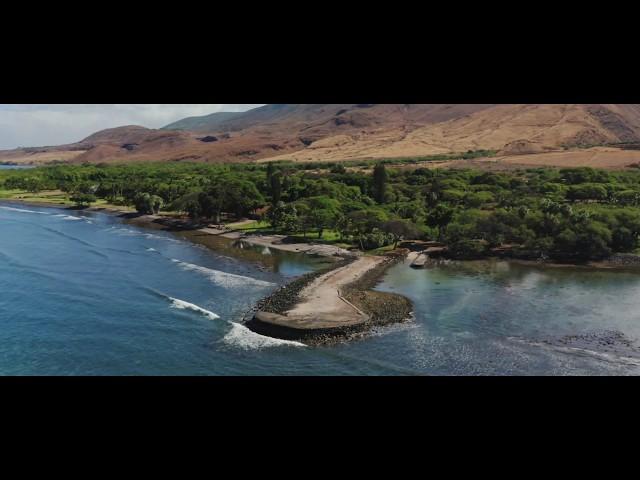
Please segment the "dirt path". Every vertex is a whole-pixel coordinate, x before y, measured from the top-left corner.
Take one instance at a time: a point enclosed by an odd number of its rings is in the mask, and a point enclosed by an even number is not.
[[[200,229],[201,232],[226,238],[236,240],[241,240],[253,245],[262,246],[278,250],[297,253],[305,253],[311,255],[352,257],[358,255],[343,248],[332,245],[328,245],[308,243],[281,243],[286,236],[280,235],[248,235],[238,231],[230,231],[207,227]]]
[[[363,256],[348,265],[329,272],[317,278],[300,293],[300,302],[292,309],[286,313],[286,317],[298,327],[317,328],[331,328],[360,323],[366,320],[367,316],[341,296],[340,289],[362,277],[365,273],[386,259],[382,257]]]

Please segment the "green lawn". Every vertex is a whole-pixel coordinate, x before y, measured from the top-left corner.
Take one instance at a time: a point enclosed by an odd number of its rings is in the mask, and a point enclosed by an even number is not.
[[[44,205],[51,204],[53,205],[58,204],[73,206],[74,202],[70,201],[68,194],[59,190],[49,191],[44,191],[36,193],[32,193],[21,190],[4,190],[0,189],[0,198],[5,199],[18,199],[26,202],[39,203]],[[131,208],[123,206],[114,205],[103,199],[98,199],[90,205],[93,207],[109,208],[134,211]]]
[[[0,198],[5,199],[10,199],[16,197],[14,196],[23,192],[19,190],[8,190],[0,189]]]
[[[28,202],[48,204],[66,204],[71,205],[74,203],[68,200],[68,196],[66,193],[59,191],[49,191],[34,193],[21,190],[0,190],[0,198],[11,199],[20,199]]]
[[[392,244],[377,249],[366,251],[363,253],[366,255],[372,255],[374,256],[383,255],[389,252],[394,251],[394,245]]]
[[[298,232],[287,235],[301,242],[310,242],[331,244],[333,245],[342,246],[346,248],[352,245],[340,241],[340,236],[338,232],[334,230],[324,230],[321,238],[318,238],[317,232],[307,232],[306,238],[303,232]],[[242,222],[232,223],[225,225],[230,229],[247,233],[270,235],[278,234],[282,234],[282,232],[274,231],[271,225],[268,221],[256,221],[247,224]]]
[[[338,232],[334,230],[324,230],[322,237],[319,238],[317,232],[307,232],[306,237],[303,232],[299,232],[293,233],[288,236],[301,242],[312,242],[316,243],[329,244],[346,248],[350,247],[352,245],[342,241]]]
[[[266,221],[254,221],[251,223],[247,223],[241,222],[226,224],[227,227],[233,230],[246,231],[253,231],[270,229],[270,224]]]
[[[46,191],[35,193],[31,193],[20,190],[0,190],[0,199],[19,199],[27,202],[40,203],[44,205],[51,204],[59,204],[73,206],[75,202],[71,202],[67,193],[58,190],[54,191]],[[288,236],[300,242],[310,242],[333,245],[345,248],[352,247],[349,243],[341,242],[339,233],[334,230],[324,230],[322,237],[318,238],[317,232],[307,232],[306,237],[302,232],[297,232]],[[240,222],[231,223],[226,225],[230,229],[247,233],[262,234],[281,234],[281,232],[274,231],[269,222],[264,221],[254,221],[250,223]],[[110,208],[135,211],[132,208],[118,205],[114,205],[103,199],[99,199],[90,205],[93,207]],[[163,212],[162,215],[171,215],[171,212]],[[380,249],[380,252],[387,251],[393,247],[386,249]],[[371,253],[379,252],[377,250]]]

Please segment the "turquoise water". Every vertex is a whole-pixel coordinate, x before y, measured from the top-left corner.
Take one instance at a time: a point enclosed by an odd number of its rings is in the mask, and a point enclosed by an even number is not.
[[[251,257],[265,260],[247,261],[228,255],[228,251],[216,253],[171,234],[133,227],[105,214],[0,204],[0,375],[496,375],[637,374],[640,362],[635,343],[640,336],[640,277],[634,273],[544,269],[495,262],[445,266],[427,270],[411,270],[406,264],[392,267],[379,289],[404,293],[415,302],[415,319],[405,324],[379,329],[362,340],[336,346],[313,348],[256,335],[242,327],[242,318],[255,302],[297,275],[319,268],[321,261],[304,256],[257,249]]]

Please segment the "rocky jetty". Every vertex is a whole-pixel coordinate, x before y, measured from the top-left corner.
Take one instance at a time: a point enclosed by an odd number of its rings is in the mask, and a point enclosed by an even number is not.
[[[399,295],[381,292],[371,291],[389,267],[406,256],[407,251],[400,251],[381,257],[363,257],[355,259],[345,259],[327,270],[306,275],[275,292],[258,304],[246,326],[255,332],[272,337],[302,341],[309,344],[323,344],[352,339],[362,335],[375,326],[401,322],[411,318],[412,306],[408,299]]]

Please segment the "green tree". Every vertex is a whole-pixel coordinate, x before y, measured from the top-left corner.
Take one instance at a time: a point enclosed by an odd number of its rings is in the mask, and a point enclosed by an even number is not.
[[[447,206],[443,204],[438,204],[435,208],[428,213],[427,220],[427,224],[432,227],[438,227],[439,237],[443,237],[446,232],[447,227],[451,221],[455,212],[452,208]]]
[[[37,177],[29,177],[24,180],[23,184],[25,190],[31,193],[37,193],[45,188],[45,183],[41,178]]]
[[[640,202],[640,192],[633,190],[626,190],[622,191],[614,193],[614,201],[622,205],[629,206],[637,206]]]
[[[151,215],[152,214],[158,214],[164,203],[163,199],[161,197],[147,193],[141,193],[136,196],[134,200],[134,205],[136,209],[139,213]]]
[[[71,196],[70,200],[75,203],[76,206],[80,208],[86,208],[88,207],[97,200],[94,194],[77,193]]]
[[[603,185],[597,184],[590,183],[586,184],[576,185],[570,187],[566,195],[568,200],[575,201],[582,201],[589,200],[602,201],[607,199],[608,193],[607,189]]]
[[[366,209],[349,212],[346,216],[347,217],[344,221],[347,229],[344,233],[357,241],[362,250],[366,250],[365,240],[367,235],[374,232],[381,223],[385,222],[388,218],[387,214],[383,210],[371,208],[370,209]]]
[[[275,174],[270,177],[270,185],[272,201],[272,205],[276,205],[281,201],[282,188],[282,184],[280,175]]]
[[[271,182],[272,178],[276,171],[275,166],[273,162],[269,162],[267,165],[266,173],[267,185],[271,185]]]
[[[285,203],[281,201],[274,207],[270,208],[267,215],[271,224],[274,229],[280,229],[288,233],[295,233],[300,228],[297,209],[294,205]]]
[[[488,245],[486,241],[479,239],[464,239],[453,243],[449,247],[449,253],[455,258],[466,260],[469,260],[483,257],[487,252]]]
[[[405,220],[392,220],[381,223],[380,230],[392,236],[394,244],[394,249],[396,249],[400,241],[407,239],[416,239],[420,236],[420,232],[412,223]]]
[[[309,209],[305,214],[308,224],[317,230],[318,238],[321,238],[325,229],[332,228],[335,226],[340,214],[340,204],[337,200],[324,196],[319,196],[306,199],[305,202]]]
[[[373,192],[374,198],[377,203],[381,204],[385,203],[386,197],[387,188],[388,180],[388,175],[384,164],[380,163],[374,167],[373,174]]]

